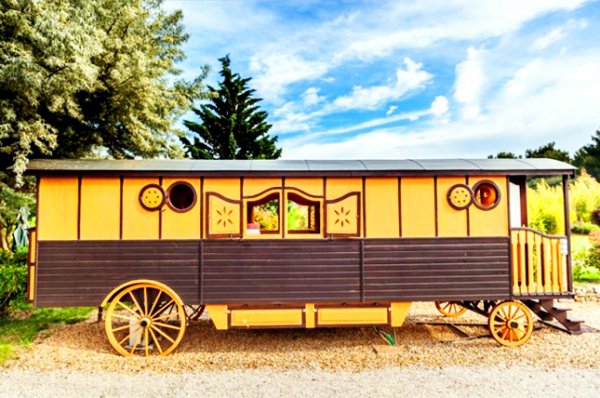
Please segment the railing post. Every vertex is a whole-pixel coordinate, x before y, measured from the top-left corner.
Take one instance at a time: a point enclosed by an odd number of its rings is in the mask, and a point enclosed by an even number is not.
[[[570,227],[569,208],[570,210],[569,201],[569,195],[568,191],[569,185],[569,176],[563,175],[562,183],[563,191],[564,218],[565,235],[567,242],[567,255],[566,259],[567,265],[567,271],[568,291],[573,293],[572,269],[571,246],[571,241],[570,236],[571,234]]]

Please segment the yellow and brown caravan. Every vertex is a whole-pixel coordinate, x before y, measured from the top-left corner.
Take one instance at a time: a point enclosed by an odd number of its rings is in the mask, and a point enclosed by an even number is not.
[[[569,249],[568,179],[575,171],[570,165],[549,159],[499,160],[454,160],[356,160],[340,161],[230,160],[213,161],[191,160],[32,160],[28,172],[38,178],[38,226],[31,239],[28,296],[38,306],[99,306],[105,310],[105,330],[111,346],[122,355],[169,354],[182,340],[188,319],[187,305],[194,306],[195,314],[205,308],[217,329],[281,327],[305,328],[376,325],[401,326],[413,301],[432,301],[449,317],[470,309],[488,317],[491,334],[501,344],[514,347],[528,341],[533,329],[532,311],[543,317],[554,317],[573,333],[580,330],[579,322],[568,320],[564,312],[553,307],[553,299],[573,296]],[[548,236],[527,227],[527,177],[562,176],[564,199],[564,236]]]

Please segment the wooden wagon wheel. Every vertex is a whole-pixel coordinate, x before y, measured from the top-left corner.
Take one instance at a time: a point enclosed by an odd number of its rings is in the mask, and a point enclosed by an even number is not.
[[[488,326],[494,339],[501,344],[510,347],[517,347],[524,344],[530,339],[533,331],[533,319],[530,311],[524,304],[514,301],[506,301],[500,303],[493,308],[489,315],[488,322]]]
[[[451,318],[455,318],[460,316],[466,312],[467,308],[464,307],[457,302],[451,301],[444,302],[440,301],[435,301],[435,305],[439,312],[445,316]]]
[[[123,356],[141,355],[146,356],[153,354],[166,355],[170,353],[180,344],[186,329],[186,315],[182,301],[176,293],[163,284],[150,282],[143,282],[128,286],[118,293],[109,304],[106,314],[105,323],[105,331],[112,347]]]

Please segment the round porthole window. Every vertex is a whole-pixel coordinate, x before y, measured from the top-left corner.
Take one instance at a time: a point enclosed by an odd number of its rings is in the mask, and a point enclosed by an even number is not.
[[[165,193],[162,187],[156,184],[150,184],[145,186],[141,189],[139,197],[140,203],[145,210],[154,211],[159,210],[163,205],[165,201]]]
[[[456,184],[449,189],[447,198],[449,203],[453,208],[457,210],[461,210],[465,209],[472,203],[473,199],[473,193],[470,187],[464,184]]]
[[[195,205],[197,198],[196,192],[191,184],[183,181],[173,183],[168,189],[167,194],[168,199],[167,202],[171,209],[177,212],[185,212],[191,209]]]
[[[501,198],[500,192],[498,186],[493,182],[489,180],[483,180],[476,183],[473,188],[474,203],[477,208],[484,210],[491,210],[497,206]]]

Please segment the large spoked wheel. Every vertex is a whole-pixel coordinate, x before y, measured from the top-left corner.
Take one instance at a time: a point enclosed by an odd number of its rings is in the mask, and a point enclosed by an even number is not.
[[[166,355],[170,353],[180,344],[186,329],[186,315],[182,301],[177,294],[166,286],[156,282],[145,282],[134,284],[125,288],[116,295],[110,303],[106,312],[105,325],[105,331],[111,345],[117,352],[126,357],[134,355],[148,356],[153,355]]]
[[[466,312],[467,308],[463,307],[457,302],[450,301],[446,302],[435,301],[435,305],[439,312],[445,316],[451,318],[456,318],[460,316]]]
[[[522,345],[530,339],[533,332],[533,319],[530,311],[524,304],[514,301],[505,301],[495,306],[489,314],[488,325],[493,338],[502,345],[510,347],[517,347]]]

